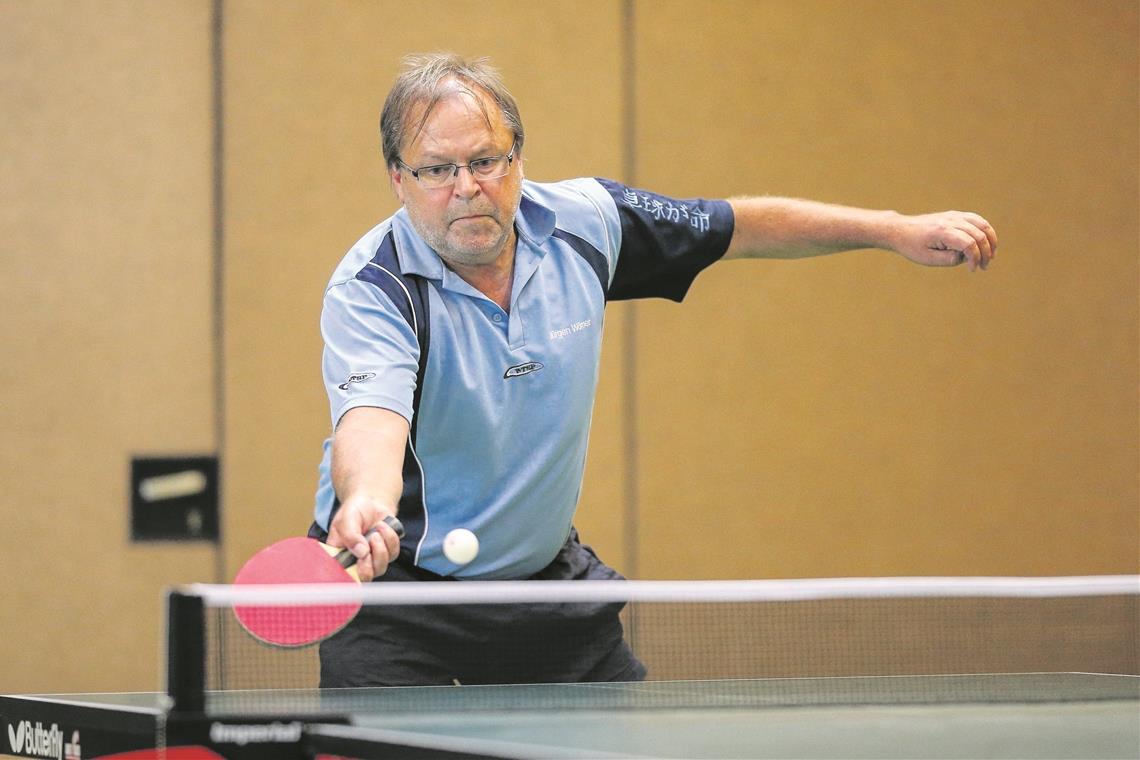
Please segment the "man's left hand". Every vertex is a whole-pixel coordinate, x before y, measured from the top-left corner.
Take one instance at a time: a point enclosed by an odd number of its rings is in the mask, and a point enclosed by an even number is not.
[[[911,261],[928,266],[956,266],[965,262],[971,271],[986,270],[996,254],[997,235],[990,223],[978,214],[968,212],[948,211],[914,216],[902,216],[895,233],[892,248]]]

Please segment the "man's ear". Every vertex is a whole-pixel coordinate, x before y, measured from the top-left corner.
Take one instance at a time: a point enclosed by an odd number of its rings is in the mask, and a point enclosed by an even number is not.
[[[398,166],[389,166],[389,175],[391,184],[396,195],[402,205],[404,202],[404,192],[403,183],[404,175]]]

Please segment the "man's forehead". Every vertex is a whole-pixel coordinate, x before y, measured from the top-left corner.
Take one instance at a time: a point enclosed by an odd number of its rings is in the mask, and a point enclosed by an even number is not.
[[[491,96],[480,88],[455,80],[444,81],[445,87],[434,100],[419,101],[411,106],[407,123],[411,126],[401,152],[409,152],[429,145],[440,131],[454,124],[444,122],[454,118],[456,113],[464,113],[463,119],[469,120],[473,132],[484,132],[491,141],[501,133],[510,131],[505,122],[504,114]]]

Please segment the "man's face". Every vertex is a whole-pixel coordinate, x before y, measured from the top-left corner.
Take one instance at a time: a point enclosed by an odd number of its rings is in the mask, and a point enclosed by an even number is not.
[[[446,263],[463,267],[482,266],[493,262],[506,252],[512,251],[513,222],[521,197],[522,169],[517,151],[507,175],[497,179],[476,181],[468,169],[460,169],[453,185],[435,189],[422,187],[406,168],[390,169],[393,186],[415,229]],[[514,133],[504,124],[500,109],[482,93],[457,87],[455,91],[437,103],[418,134],[402,147],[400,159],[412,169],[444,163],[466,164],[475,159],[508,154],[512,149]],[[410,123],[417,124],[423,112],[412,111]],[[481,109],[477,97],[484,101]]]

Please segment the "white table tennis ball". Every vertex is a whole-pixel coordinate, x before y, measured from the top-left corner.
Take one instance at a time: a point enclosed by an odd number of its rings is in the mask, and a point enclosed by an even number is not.
[[[465,565],[474,560],[478,553],[479,543],[475,534],[469,530],[460,528],[450,531],[445,537],[443,543],[443,552],[448,560],[459,565]]]

